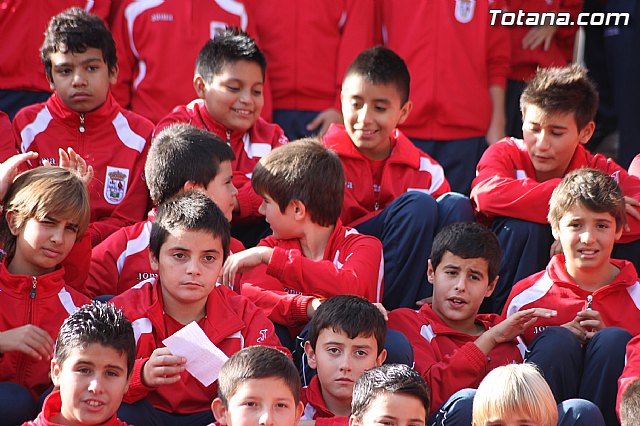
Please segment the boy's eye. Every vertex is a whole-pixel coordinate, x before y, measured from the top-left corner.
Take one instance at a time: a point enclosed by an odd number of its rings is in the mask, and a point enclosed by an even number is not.
[[[118,377],[120,376],[119,372],[115,371],[112,371],[110,370],[106,372],[106,375],[110,377]]]
[[[253,94],[254,96],[258,96],[262,95],[262,91],[260,90],[253,90]]]
[[[228,85],[224,86],[229,90],[235,92],[235,91],[239,91],[240,89],[239,87]]]
[[[210,263],[215,262],[216,259],[215,256],[211,255],[205,255],[203,258],[203,259],[206,263]]]
[[[77,225],[67,225],[65,229],[74,233],[78,233],[79,231],[79,229]]]
[[[358,109],[362,107],[362,105],[361,103],[356,101],[352,101],[351,104],[350,104],[352,108],[357,109]]]
[[[82,368],[78,368],[77,371],[82,374],[88,374],[92,371],[89,368],[85,367],[80,367]]]
[[[601,223],[602,224],[597,224],[597,228],[602,229],[607,229],[609,226],[607,224]]]
[[[327,352],[329,352],[331,354],[339,354],[340,352],[340,350],[338,348],[334,347],[329,347],[331,348],[327,348]]]
[[[386,110],[387,108],[383,106],[375,106],[375,110],[381,112],[387,111]]]
[[[457,276],[457,271],[453,270],[445,270],[444,273],[449,276]]]
[[[288,408],[289,405],[287,403],[281,402],[282,403],[277,403],[276,406],[278,408]]]
[[[369,354],[364,350],[358,350],[355,352],[356,356],[361,357],[365,357]]]
[[[186,255],[183,253],[178,252],[171,255],[176,259],[181,260],[186,258]]]

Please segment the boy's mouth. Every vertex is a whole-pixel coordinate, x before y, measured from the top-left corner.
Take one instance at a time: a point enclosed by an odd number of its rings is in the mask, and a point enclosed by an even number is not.
[[[83,402],[91,408],[94,409],[98,409],[102,408],[105,404],[105,403],[95,399],[88,399]]]
[[[455,306],[463,306],[467,304],[467,303],[464,299],[457,297],[451,297],[447,299],[449,302]]]
[[[232,108],[232,111],[239,115],[249,117],[254,113],[251,110],[243,109]]]

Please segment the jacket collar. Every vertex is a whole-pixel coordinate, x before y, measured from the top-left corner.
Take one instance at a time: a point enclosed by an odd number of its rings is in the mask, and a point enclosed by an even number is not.
[[[3,288],[3,291],[8,293],[15,297],[22,298],[30,294],[33,289],[33,285],[35,280],[37,295],[39,297],[46,297],[58,293],[65,286],[64,275],[65,272],[62,266],[52,272],[36,277],[25,275],[11,274],[6,267],[6,259],[4,259],[0,265],[0,282]]]
[[[52,115],[67,126],[76,129],[80,129],[82,119],[85,130],[89,130],[102,125],[106,121],[111,123],[119,111],[119,107],[109,90],[105,102],[95,110],[87,113],[80,113],[70,108],[62,102],[55,91],[47,101],[46,105]]]

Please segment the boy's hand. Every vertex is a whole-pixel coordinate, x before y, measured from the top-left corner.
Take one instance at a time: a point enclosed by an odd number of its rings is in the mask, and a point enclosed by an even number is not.
[[[543,50],[546,51],[549,49],[552,40],[557,28],[551,25],[535,26],[526,34],[522,41],[522,49],[528,49],[533,50],[537,48],[541,45],[543,45]]]
[[[67,151],[59,147],[59,167],[69,170],[78,174],[80,178],[87,187],[94,175],[93,167],[87,164],[85,160],[70,147],[69,147]],[[52,165],[48,160],[44,160],[42,165],[48,166]]]
[[[628,196],[624,196],[626,213],[630,216],[640,221],[640,212],[637,207],[640,207],[640,201]],[[625,224],[624,231],[629,232],[632,230],[628,224]]]
[[[310,321],[312,319],[315,313],[321,304],[322,303],[322,299],[316,298],[310,301],[307,305],[306,311],[307,317]]]
[[[539,318],[549,318],[557,315],[557,311],[543,308],[532,308],[526,310],[520,311],[507,318],[481,335],[475,342],[478,347],[487,355],[497,344],[508,342],[520,335],[528,328],[532,326]]]
[[[141,377],[143,384],[148,387],[157,387],[178,382],[181,374],[185,369],[186,359],[178,356],[174,356],[168,348],[164,347],[155,349],[147,362],[143,365]]]
[[[261,247],[255,247],[236,253],[228,257],[224,264],[222,274],[223,284],[233,289],[236,284],[236,276],[263,263],[268,264],[273,252],[273,248],[259,246]]]
[[[562,327],[566,328],[574,334],[583,345],[588,342],[587,335],[588,331],[583,327],[581,326],[577,316],[570,322],[562,325]]]
[[[38,158],[38,153],[29,151],[25,153],[14,155],[0,165],[0,199],[4,199],[9,187],[12,183],[18,173],[18,168],[26,162]]]
[[[328,108],[317,115],[312,121],[307,124],[306,128],[308,131],[312,131],[318,129],[317,134],[318,137],[322,137],[333,123],[339,124],[343,124],[343,117],[340,112],[333,108]]]
[[[43,329],[31,324],[28,324],[23,326],[8,330],[4,332],[0,333],[0,353],[19,351],[24,353],[39,361],[46,359],[50,359],[53,352],[53,348],[54,342],[48,333]]]
[[[586,332],[585,336],[587,341],[591,339],[595,333],[601,330],[606,327],[605,323],[603,321],[599,312],[591,309],[587,309],[577,313],[575,320]]]
[[[417,306],[421,307],[425,305],[431,305],[433,297],[431,296],[417,301],[416,304]]]

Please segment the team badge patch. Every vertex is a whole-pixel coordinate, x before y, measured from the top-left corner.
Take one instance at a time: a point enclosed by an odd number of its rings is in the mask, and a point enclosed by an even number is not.
[[[471,21],[474,15],[476,0],[456,0],[455,13],[455,17],[458,22],[463,23],[467,23]]]
[[[111,204],[119,204],[124,198],[126,194],[129,175],[129,170],[127,169],[107,166],[104,189],[104,197],[107,202]]]

